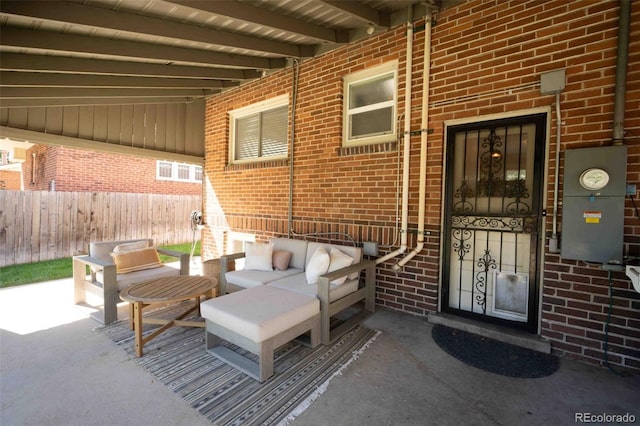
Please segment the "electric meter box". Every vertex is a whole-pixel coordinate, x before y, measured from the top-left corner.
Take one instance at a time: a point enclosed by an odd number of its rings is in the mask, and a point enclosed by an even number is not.
[[[565,150],[563,193],[561,258],[601,263],[623,262],[624,214],[624,202],[626,191],[627,146],[615,146]]]

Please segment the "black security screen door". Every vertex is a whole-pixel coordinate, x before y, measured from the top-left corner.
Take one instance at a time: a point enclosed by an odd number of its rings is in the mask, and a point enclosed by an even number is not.
[[[539,293],[538,260],[544,150],[546,131],[546,113],[520,117],[453,126],[447,128],[447,157],[445,224],[445,251],[443,273],[442,309],[446,312],[516,327],[535,332],[537,328]]]

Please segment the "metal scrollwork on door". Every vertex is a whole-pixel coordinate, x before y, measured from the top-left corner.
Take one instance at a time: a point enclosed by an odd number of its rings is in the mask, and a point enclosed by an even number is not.
[[[467,213],[475,210],[474,199],[482,197],[510,199],[504,201],[502,209],[504,213],[515,214],[527,214],[531,212],[531,205],[527,202],[530,196],[527,186],[522,161],[521,146],[514,142],[510,142],[511,146],[509,154],[511,165],[507,167],[506,162],[507,148],[501,137],[496,134],[496,129],[489,129],[489,133],[481,142],[478,149],[478,162],[475,171],[476,175],[470,183],[466,176],[454,193],[453,211],[457,213]],[[515,160],[512,155],[516,155]]]
[[[462,261],[467,253],[471,250],[471,246],[468,242],[473,235],[471,231],[463,229],[453,229],[452,232],[452,248],[455,253],[457,253],[459,261]]]
[[[476,302],[482,309],[484,314],[486,311],[486,303],[487,283],[489,271],[497,267],[495,259],[492,258],[490,250],[485,250],[483,255],[478,260],[477,264],[480,270],[476,275],[476,281],[474,285],[475,289],[479,292],[475,296]]]
[[[451,224],[453,229],[486,230],[491,230],[503,232],[509,232],[530,234],[536,232],[537,226],[536,218],[532,216],[518,217],[501,217],[454,215],[456,216],[451,216]]]
[[[454,198],[459,200],[454,203],[453,208],[454,212],[471,212],[474,207],[472,203],[467,200],[474,197],[474,193],[468,184],[468,180],[463,180],[463,181],[459,188],[455,190]]]

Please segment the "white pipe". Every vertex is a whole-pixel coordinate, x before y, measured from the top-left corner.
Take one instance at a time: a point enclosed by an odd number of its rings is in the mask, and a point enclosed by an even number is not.
[[[561,133],[561,119],[560,96],[559,90],[556,94],[555,106],[556,114],[556,144],[555,161],[554,184],[553,211],[552,226],[552,234],[549,240],[549,252],[554,253],[559,253],[558,244],[558,236],[557,232],[558,212],[559,174],[560,151]]]
[[[402,199],[401,236],[401,240],[400,247],[384,256],[375,260],[377,265],[400,254],[404,253],[407,249],[408,217],[409,187],[410,132],[411,120],[411,86],[413,39],[412,6],[408,6],[407,19],[407,41],[406,56],[405,91],[405,109],[404,132],[403,177]]]
[[[429,86],[430,72],[431,31],[431,9],[428,5],[425,17],[425,37],[424,54],[423,77],[422,102],[421,135],[420,169],[419,174],[419,205],[418,218],[417,241],[416,247],[392,267],[395,271],[399,270],[416,255],[421,252],[424,246],[424,233],[425,211],[426,189],[427,159],[427,154],[428,148],[427,143],[428,113]]]

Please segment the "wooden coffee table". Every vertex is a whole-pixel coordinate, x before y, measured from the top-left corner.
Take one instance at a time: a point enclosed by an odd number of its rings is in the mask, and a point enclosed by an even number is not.
[[[201,297],[217,297],[217,281],[211,277],[197,276],[175,276],[160,278],[133,285],[124,290],[120,294],[121,299],[130,303],[129,308],[130,328],[134,330],[135,340],[135,352],[138,357],[143,356],[143,346],[161,333],[174,326],[199,327],[205,328],[205,321],[183,321],[188,315],[195,311],[199,313]],[[166,319],[143,317],[143,309],[153,304],[178,302],[195,299],[195,305],[174,319]],[[163,326],[144,338],[143,337],[143,324],[158,324]]]

